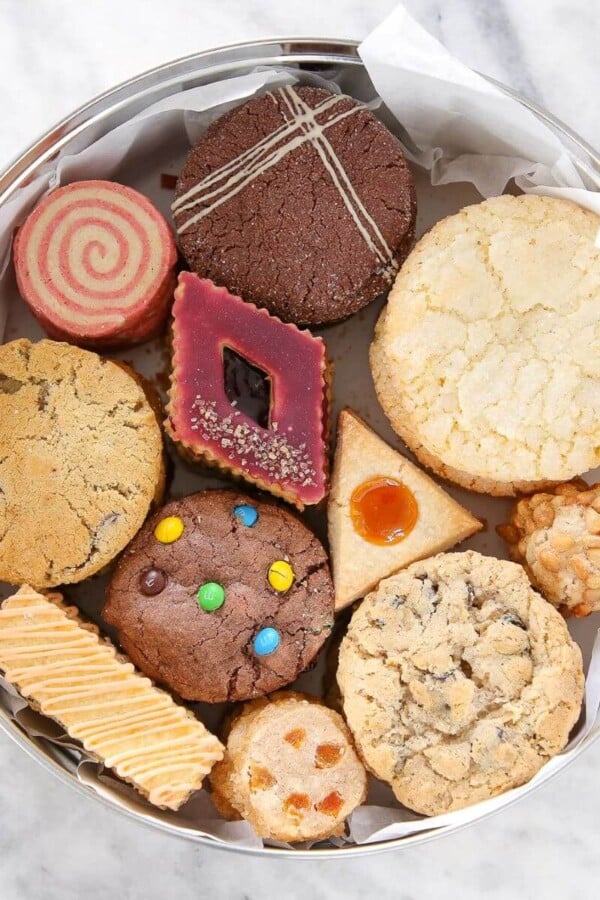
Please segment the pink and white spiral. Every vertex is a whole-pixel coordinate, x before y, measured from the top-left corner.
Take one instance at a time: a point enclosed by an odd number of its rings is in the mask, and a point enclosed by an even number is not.
[[[14,258],[19,289],[35,315],[51,336],[93,346],[114,346],[139,342],[155,334],[161,327],[167,314],[175,282],[173,269],[176,259],[174,238],[164,218],[143,195],[123,185],[102,181],[83,181],[60,188],[45,197],[25,222],[15,239]]]

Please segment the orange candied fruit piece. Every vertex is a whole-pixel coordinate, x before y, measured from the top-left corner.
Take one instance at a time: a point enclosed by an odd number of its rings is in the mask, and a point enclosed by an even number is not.
[[[284,737],[285,741],[292,745],[295,749],[299,749],[302,745],[306,738],[306,732],[304,728],[296,728],[289,731]]]
[[[291,793],[286,799],[284,805],[287,812],[293,810],[295,811],[305,809],[305,810],[310,809],[310,799],[308,795],[304,793]]]
[[[317,746],[315,756],[315,766],[318,768],[326,768],[334,766],[340,761],[343,751],[341,746],[335,743],[324,743]]]
[[[333,791],[321,800],[315,807],[318,812],[334,817],[338,815],[344,802],[343,799],[337,791]]]
[[[269,771],[269,770],[262,766],[255,765],[252,769],[250,780],[250,790],[265,790],[276,784],[276,779]]]

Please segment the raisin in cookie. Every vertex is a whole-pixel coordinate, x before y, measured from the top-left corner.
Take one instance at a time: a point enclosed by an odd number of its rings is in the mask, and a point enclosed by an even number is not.
[[[211,781],[215,805],[226,818],[246,818],[261,837],[290,842],[322,839],[343,833],[345,819],[366,797],[366,772],[354,749],[350,732],[339,714],[327,708],[315,698],[294,692],[281,692],[246,705],[231,726],[224,760],[212,770]]]
[[[356,610],[341,648],[338,675],[345,713],[363,760],[375,775],[390,784],[399,802],[424,815],[434,815],[468,806],[527,782],[547,760],[562,750],[579,715],[584,687],[581,652],[571,639],[561,615],[533,590],[521,566],[470,552],[441,555],[417,563],[381,583]]]
[[[600,483],[589,487],[583,481],[558,486],[553,493],[540,493],[518,500],[507,524],[498,527],[498,531],[507,542],[512,559],[523,564],[533,584],[565,615],[585,616],[600,609]]]
[[[371,365],[378,398],[392,425],[419,460],[440,475],[472,490],[503,496],[532,492],[584,473],[600,463],[598,424],[600,416],[600,355],[593,349],[600,339],[600,248],[596,241],[600,217],[566,200],[534,195],[496,197],[468,207],[436,224],[419,242],[400,271],[378,324],[371,350]]]

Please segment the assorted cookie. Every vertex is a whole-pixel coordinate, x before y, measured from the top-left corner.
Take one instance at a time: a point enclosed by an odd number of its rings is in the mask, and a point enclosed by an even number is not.
[[[84,580],[109,564],[140,529],[152,505],[162,498],[165,476],[161,430],[155,411],[138,376],[127,367],[71,345],[45,340],[35,343],[21,339],[0,346],[0,580],[14,584],[29,583],[40,589]]]
[[[288,85],[240,105],[212,123],[190,153],[181,172],[172,209],[179,243],[190,268],[287,321],[312,325],[339,320],[353,314],[388,289],[414,241],[416,202],[414,182],[399,142],[367,107],[350,97],[316,88]]]
[[[515,504],[507,524],[498,527],[498,531],[507,542],[511,558],[523,565],[534,586],[565,615],[585,616],[600,610],[600,484],[589,486],[584,482],[559,485],[552,492],[540,493],[521,499]]]
[[[592,350],[600,339],[598,308],[600,277],[599,216],[568,201],[545,196],[500,196],[466,208],[438,223],[421,239],[400,272],[379,321],[369,357],[378,398],[395,431],[422,462],[439,475],[475,491],[501,496],[544,490],[552,483],[567,481],[600,464],[598,425],[600,417],[600,355]]]
[[[143,195],[128,187],[109,181],[81,181],[54,190],[40,202],[17,233],[14,245],[14,266],[21,294],[50,337],[96,348],[134,345],[153,337],[163,329],[175,288],[174,266],[178,257],[173,235],[165,219]]]
[[[481,523],[457,503],[430,478],[380,438],[351,410],[344,409],[338,418],[337,441],[331,491],[328,502],[328,527],[337,609],[343,608],[372,590],[381,579],[417,560],[448,549],[481,529]]]
[[[345,715],[365,764],[377,777],[389,783],[400,803],[424,815],[439,815],[488,798],[527,782],[548,760],[563,749],[580,714],[584,689],[582,658],[559,613],[532,588],[523,569],[516,564],[471,552],[444,554],[414,564],[383,582],[357,608],[341,646],[338,675]]]
[[[538,195],[493,197],[438,222],[412,251],[417,203],[413,179],[398,141],[362,102],[315,87],[287,85],[242,103],[212,123],[183,163],[169,224],[147,198],[128,187],[107,181],[81,181],[53,190],[32,211],[14,237],[13,262],[22,298],[53,340],[0,344],[0,580],[23,587],[0,606],[0,672],[36,710],[54,719],[89,754],[159,807],[177,811],[210,773],[214,806],[227,819],[244,818],[265,841],[351,840],[347,817],[367,798],[367,772],[389,784],[401,805],[428,817],[455,810],[523,784],[565,747],[581,711],[584,689],[582,658],[560,614],[584,616],[600,610],[600,487],[577,478],[598,463],[600,407],[599,216],[563,200]],[[332,375],[325,340],[297,326],[334,323],[360,310],[391,287],[369,354],[376,393],[391,425],[420,461],[442,477],[492,497],[522,494],[500,531],[514,563],[469,552],[440,553],[478,533],[483,524],[347,408],[339,416],[331,489],[329,485],[329,417]],[[129,366],[85,350],[132,346],[163,332],[172,302],[170,387],[165,421],[155,390]],[[184,460],[251,485],[252,495],[218,487],[181,497],[178,480],[166,506],[162,425]],[[103,571],[109,577],[101,621],[113,629],[126,657],[48,589],[83,581]],[[188,702],[249,703],[223,711],[229,723],[226,749],[190,711],[153,682]],[[323,701],[283,689],[314,665],[327,641]],[[175,276],[176,241],[191,270]],[[314,533],[323,534],[327,498],[328,552]],[[309,513],[310,528],[285,503]]]
[[[299,508],[319,503],[327,493],[328,371],[325,343],[293,325],[289,325],[209,282],[189,273],[181,273],[173,310],[173,366],[166,429],[187,457],[211,463],[293,503]],[[244,360],[254,371],[254,385],[240,377]],[[261,381],[265,388],[261,396]]]
[[[112,577],[103,614],[104,621],[116,627],[120,642],[131,659],[146,674],[169,687],[184,699],[213,703],[248,699],[265,695],[294,681],[311,663],[330,634],[333,624],[334,598],[327,556],[314,534],[288,509],[232,491],[210,490],[173,501],[152,516],[122,556]]]
[[[176,703],[169,695],[138,674],[130,662],[118,656],[113,645],[100,637],[95,627],[82,621],[76,608],[64,605],[60,594],[42,595],[25,585],[0,607],[0,667],[6,680],[17,688],[33,707],[61,724],[70,737],[81,742],[86,751],[131,784],[154,805],[176,811],[200,787],[205,776],[223,755],[222,745],[192,713]]]
[[[227,818],[245,818],[260,837],[289,842],[322,840],[343,833],[345,821],[351,812],[366,799],[367,774],[354,748],[351,735],[341,716],[313,697],[293,692],[280,692],[267,699],[254,701],[244,706],[230,726],[224,760],[213,768],[211,775],[212,797],[217,809]]]

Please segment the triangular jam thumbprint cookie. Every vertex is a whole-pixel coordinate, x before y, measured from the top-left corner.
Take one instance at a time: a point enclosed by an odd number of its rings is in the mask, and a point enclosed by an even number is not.
[[[173,358],[167,430],[186,457],[212,464],[294,504],[298,508],[319,503],[327,493],[327,447],[329,387],[325,342],[306,331],[284,322],[207,280],[186,272],[180,274],[173,309]]]
[[[337,444],[328,510],[328,527],[334,577],[336,609],[343,608],[373,589],[379,581],[415,561],[448,549],[481,529],[481,523],[457,503],[429,477],[380,438],[352,411],[345,409],[340,414],[338,421]]]

